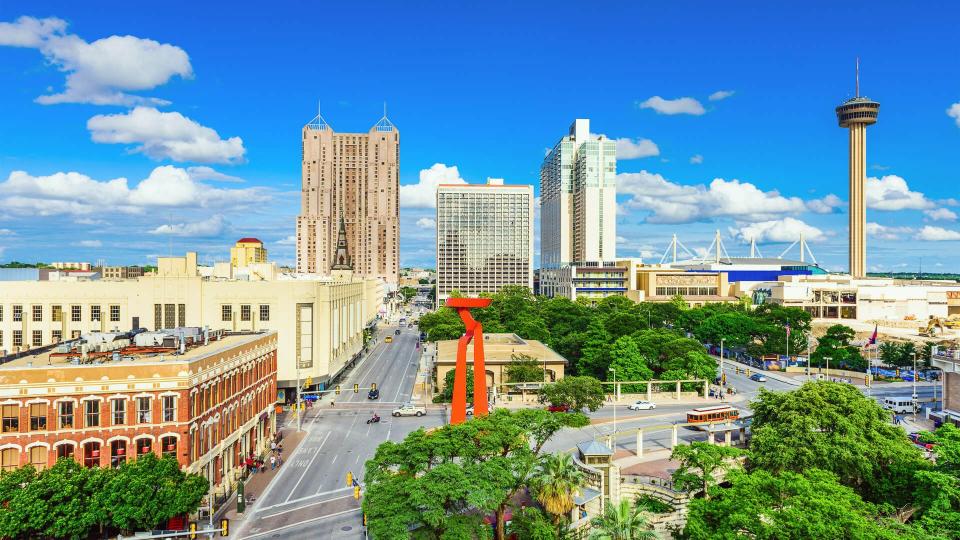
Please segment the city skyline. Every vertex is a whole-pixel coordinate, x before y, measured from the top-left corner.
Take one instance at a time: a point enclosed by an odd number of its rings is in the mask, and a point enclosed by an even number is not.
[[[349,7],[322,8],[326,20],[339,21],[318,38],[306,30],[320,12],[295,14],[286,5],[274,8],[282,29],[252,27],[243,11],[226,17],[212,6],[195,7],[195,22],[180,20],[176,10],[136,11],[78,10],[66,3],[46,5],[43,13],[26,3],[6,3],[0,10],[0,200],[7,211],[0,218],[0,261],[106,260],[108,264],[153,264],[152,257],[196,248],[202,261],[226,260],[236,239],[250,235],[263,239],[274,260],[291,265],[295,262],[295,222],[300,200],[295,134],[317,106],[337,132],[363,132],[379,117],[385,99],[392,120],[404,129],[404,160],[400,168],[400,266],[431,265],[435,258],[434,187],[440,183],[481,183],[488,177],[504,177],[509,184],[531,184],[539,197],[538,170],[545,152],[572,118],[590,118],[599,132],[617,142],[618,256],[658,261],[675,231],[689,247],[705,247],[719,228],[733,250],[745,253],[753,236],[767,255],[776,255],[803,231],[821,264],[832,271],[847,269],[847,135],[838,130],[831,109],[854,94],[854,60],[861,56],[861,93],[884,104],[884,121],[871,128],[866,176],[868,270],[905,270],[946,271],[959,269],[956,179],[949,160],[960,137],[960,98],[954,74],[942,71],[955,42],[948,15],[933,21],[902,16],[906,11],[883,3],[862,14],[855,6],[835,6],[835,17],[854,12],[867,23],[859,29],[838,28],[812,10],[778,8],[749,15],[705,8],[691,21],[681,17],[682,6],[614,6],[601,15],[560,3],[555,13],[517,7],[506,21],[482,8],[445,9],[382,7],[383,18],[403,29],[427,22],[436,32],[428,42],[400,30],[389,53],[374,55],[380,44],[358,44],[351,54],[324,55],[321,65],[305,68],[310,48],[339,47],[346,37],[369,30]],[[590,58],[593,76],[567,80],[559,92],[543,92],[542,67]],[[563,47],[565,20],[605,24],[580,36],[604,44],[604,58]],[[231,38],[215,41],[196,31],[203,24],[231,26]],[[782,39],[763,27],[785,28],[792,39]],[[88,58],[114,58],[110,71]],[[390,83],[371,85],[363,81],[372,74]],[[938,13],[956,12],[956,6],[941,4]]]

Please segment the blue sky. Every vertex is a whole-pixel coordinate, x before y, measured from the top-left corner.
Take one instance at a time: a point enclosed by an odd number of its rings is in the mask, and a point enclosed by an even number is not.
[[[577,117],[591,118],[592,130],[620,140],[618,255],[658,259],[675,231],[690,249],[705,248],[718,228],[731,254],[744,253],[748,237],[757,237],[764,255],[777,255],[804,229],[821,264],[837,271],[846,267],[847,136],[836,124],[833,108],[854,93],[854,58],[861,56],[861,93],[881,102],[880,120],[868,132],[869,210],[868,264],[872,270],[915,270],[922,256],[924,270],[960,270],[960,195],[955,158],[960,140],[960,75],[956,70],[958,5],[940,1],[912,9],[899,2],[805,4],[801,7],[693,2],[518,3],[382,2],[274,2],[269,5],[169,2],[139,6],[129,3],[21,2],[6,0],[0,12],[0,260],[105,260],[109,263],[147,263],[158,254],[197,250],[203,262],[226,259],[230,243],[242,236],[260,236],[278,262],[292,262],[294,225],[299,206],[299,128],[315,115],[319,99],[326,120],[338,131],[365,131],[381,117],[384,100],[401,137],[402,230],[401,263],[432,265],[434,254],[430,187],[439,179],[483,182],[488,176],[537,185],[542,157]]]

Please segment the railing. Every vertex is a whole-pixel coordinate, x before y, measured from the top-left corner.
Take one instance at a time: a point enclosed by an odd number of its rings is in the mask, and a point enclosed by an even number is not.
[[[675,490],[673,481],[659,477],[643,475],[621,475],[621,483],[635,484],[648,485],[662,488],[679,493]]]
[[[601,471],[581,462],[575,453],[571,454],[574,465],[584,473],[589,483],[597,487],[601,486],[603,475]]]

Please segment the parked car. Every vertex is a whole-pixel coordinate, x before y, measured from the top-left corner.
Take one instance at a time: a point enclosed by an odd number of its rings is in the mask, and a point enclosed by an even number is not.
[[[915,444],[922,447],[927,450],[932,450],[935,445],[934,443],[926,442],[921,440],[923,436],[928,434],[925,432],[915,432],[908,435],[909,439]]]
[[[640,400],[635,402],[628,405],[628,409],[636,411],[643,410],[650,410],[656,408],[656,404],[644,400]]]
[[[377,400],[380,396],[380,392],[379,388],[375,388],[377,389],[371,389],[368,393],[368,399],[373,400]]]
[[[466,409],[466,415],[469,416],[473,416],[474,414],[474,407],[471,403],[471,405],[468,405]]]
[[[395,335],[400,335],[401,332],[400,329],[396,329],[398,330],[395,330]]]
[[[548,411],[553,412],[567,412],[570,410],[570,406],[566,404],[561,404],[559,405],[549,405],[547,408]]]
[[[750,379],[756,382],[767,382],[767,378],[760,374],[756,373],[752,375],[751,374]]]
[[[393,410],[392,414],[394,417],[407,416],[415,416],[420,417],[426,415],[426,408],[409,402],[398,408]]]

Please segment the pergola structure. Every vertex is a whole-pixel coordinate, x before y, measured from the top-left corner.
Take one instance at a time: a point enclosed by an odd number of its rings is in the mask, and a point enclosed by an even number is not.
[[[451,424],[460,424],[466,420],[466,379],[467,375],[466,356],[466,349],[471,340],[475,339],[474,346],[474,379],[473,400],[474,416],[482,416],[488,414],[488,408],[483,343],[482,324],[471,317],[470,309],[488,307],[493,300],[489,298],[448,298],[445,305],[456,310],[464,323],[465,327],[465,334],[459,338],[457,352],[453,393],[452,400]]]

